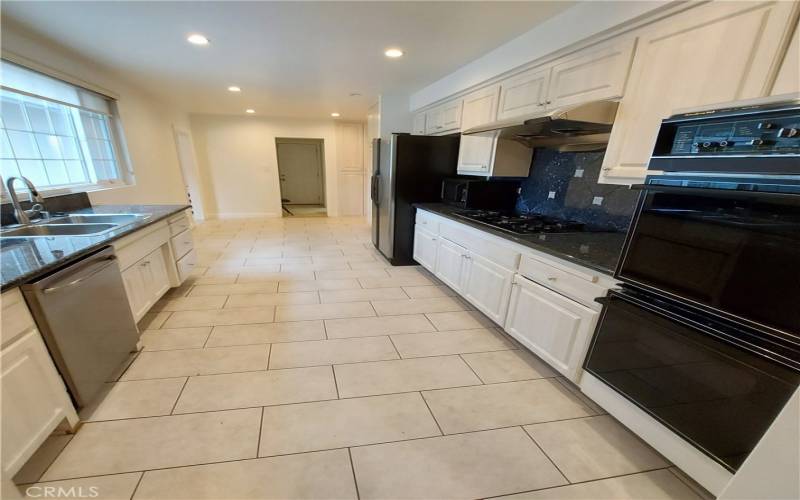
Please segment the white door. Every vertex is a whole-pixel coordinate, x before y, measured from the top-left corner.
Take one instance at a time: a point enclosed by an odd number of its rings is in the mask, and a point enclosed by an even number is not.
[[[471,252],[467,257],[468,262],[463,293],[466,299],[470,301],[476,308],[485,314],[496,323],[502,326],[505,321],[511,291],[514,272]]]
[[[712,2],[685,11],[655,25],[639,39],[627,87],[619,108],[603,163],[603,175],[637,180],[644,177],[661,120],[671,115],[677,109],[769,95],[771,80],[781,61],[781,44],[789,28],[796,2]]]
[[[365,200],[364,193],[364,177],[363,173],[349,172],[339,173],[339,215],[344,216],[359,216],[364,215],[364,204]]]
[[[276,139],[277,155],[282,199],[287,200],[283,204],[292,205],[321,205],[323,201],[323,187],[322,154],[321,140],[307,139],[280,139]]]
[[[572,380],[577,380],[599,313],[518,275],[512,288],[511,301],[505,325],[506,331],[561,373]]]
[[[524,72],[501,82],[501,91],[499,108],[497,118],[501,120],[543,111],[546,105],[547,89],[551,72],[551,67],[535,68]]]
[[[553,66],[546,103],[549,107],[558,107],[596,100],[622,97],[629,71],[635,43],[634,37],[623,40],[616,40],[603,46],[584,51],[580,56],[568,59]]]
[[[364,169],[364,144],[363,146],[364,134],[363,125],[360,123],[353,123],[343,122],[336,124],[336,138],[337,168],[339,172],[356,172],[363,173]]]
[[[414,260],[431,272],[435,272],[436,259],[438,246],[437,237],[430,233],[419,228],[415,228],[413,255]]]
[[[435,274],[439,279],[456,291],[461,291],[463,284],[465,262],[467,253],[466,249],[456,244],[444,239],[440,238],[436,257]]]
[[[205,219],[204,205],[203,204],[200,178],[191,135],[190,131],[175,127],[174,131],[179,163],[188,200],[192,207],[194,217],[198,220]]]

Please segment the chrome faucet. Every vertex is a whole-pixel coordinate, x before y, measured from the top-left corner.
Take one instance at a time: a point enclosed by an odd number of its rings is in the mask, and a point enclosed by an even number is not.
[[[30,217],[48,219],[49,215],[45,209],[44,200],[33,183],[23,175],[19,177],[10,177],[7,181],[7,189],[10,195],[16,219],[19,224],[30,224]],[[29,210],[24,210],[20,203],[13,184],[17,180],[22,181],[27,187],[29,191],[29,200],[32,205]]]

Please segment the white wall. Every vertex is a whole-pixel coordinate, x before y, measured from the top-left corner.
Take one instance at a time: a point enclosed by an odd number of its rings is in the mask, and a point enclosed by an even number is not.
[[[110,90],[118,96],[118,106],[135,175],[135,185],[122,188],[90,193],[92,204],[187,203],[172,130],[172,124],[188,126],[188,115],[130,85],[110,71],[38,35],[11,24],[4,19],[2,28],[2,50],[27,59],[98,87]]]
[[[280,191],[275,140],[279,137],[308,138],[324,139],[325,176],[325,196],[329,215],[334,216],[338,214],[338,199],[336,157],[335,128],[333,120],[311,120],[246,116],[191,115],[191,125],[203,187],[204,200],[208,218],[223,218],[281,216]]]
[[[643,16],[670,3],[666,0],[607,2],[603,1],[589,2],[581,2],[567,10],[549,19],[527,32],[480,57],[439,80],[417,91],[410,96],[410,109],[415,110],[482,83],[487,80],[495,77],[586,39],[610,30],[619,25]]]

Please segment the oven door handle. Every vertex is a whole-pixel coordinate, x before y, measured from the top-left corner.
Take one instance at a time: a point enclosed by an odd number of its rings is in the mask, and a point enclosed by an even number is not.
[[[643,191],[651,191],[667,193],[682,194],[690,195],[693,194],[701,194],[715,196],[751,196],[756,195],[761,197],[782,198],[798,198],[798,193],[780,193],[760,191],[733,190],[729,189],[687,187],[671,186],[667,186],[655,184],[635,184],[630,186],[631,189]]]

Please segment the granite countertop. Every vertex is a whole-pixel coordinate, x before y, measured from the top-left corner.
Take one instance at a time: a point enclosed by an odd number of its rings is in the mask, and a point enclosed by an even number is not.
[[[589,232],[540,234],[520,235],[507,232],[457,216],[458,208],[440,203],[419,203],[414,205],[416,208],[429,211],[441,216],[484,231],[491,234],[574,263],[590,268],[608,275],[613,275],[616,265],[624,244],[626,233],[622,232]]]
[[[132,214],[143,215],[147,217],[100,234],[84,236],[13,237],[5,237],[0,234],[0,290],[4,291],[30,281],[99,249],[129,234],[176,214],[190,207],[186,205],[104,205],[70,211],[69,215],[88,214]]]

